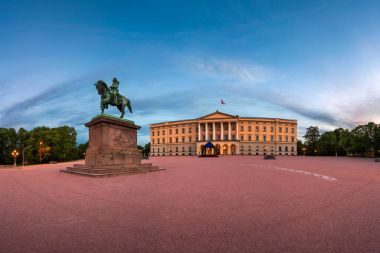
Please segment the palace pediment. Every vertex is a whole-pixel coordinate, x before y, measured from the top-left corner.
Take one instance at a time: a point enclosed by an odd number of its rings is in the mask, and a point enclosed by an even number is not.
[[[215,119],[236,119],[239,117],[237,116],[236,116],[228,114],[221,112],[217,111],[215,112],[198,118],[198,120],[202,120]]]

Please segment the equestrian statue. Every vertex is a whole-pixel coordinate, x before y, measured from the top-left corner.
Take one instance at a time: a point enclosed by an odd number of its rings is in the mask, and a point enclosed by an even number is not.
[[[119,81],[115,78],[113,78],[112,83],[112,84],[109,88],[107,85],[103,80],[99,80],[94,84],[97,90],[99,95],[101,96],[100,105],[101,110],[102,114],[104,113],[104,109],[108,109],[108,105],[115,106],[116,106],[121,113],[122,113],[120,117],[122,119],[125,113],[125,107],[129,107],[128,108],[131,114],[132,113],[132,109],[131,105],[130,100],[125,97],[119,93],[118,86],[119,88]]]

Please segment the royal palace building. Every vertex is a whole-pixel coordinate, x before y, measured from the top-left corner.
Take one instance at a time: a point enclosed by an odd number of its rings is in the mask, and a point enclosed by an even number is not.
[[[157,123],[150,125],[150,156],[177,156],[190,155],[188,156],[200,155],[203,146],[209,142],[215,146],[217,154],[224,155],[286,155],[292,156],[297,154],[296,141],[297,143],[297,120],[288,119],[270,118],[240,117],[216,111],[208,115],[194,119]]]

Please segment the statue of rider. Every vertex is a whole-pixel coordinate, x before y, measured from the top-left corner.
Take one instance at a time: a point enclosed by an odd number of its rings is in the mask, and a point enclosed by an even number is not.
[[[115,78],[113,78],[112,83],[112,85],[110,87],[111,95],[113,99],[115,105],[119,104],[118,103],[119,91],[118,89],[119,85],[119,81]]]

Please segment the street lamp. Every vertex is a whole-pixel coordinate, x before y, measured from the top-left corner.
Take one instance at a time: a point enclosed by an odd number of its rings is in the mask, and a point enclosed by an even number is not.
[[[13,156],[14,160],[14,167],[16,167],[16,159],[19,154],[17,150],[16,149],[14,150],[13,151],[11,154]]]
[[[42,163],[42,146],[43,142],[41,140],[39,144],[40,146],[40,163]]]

